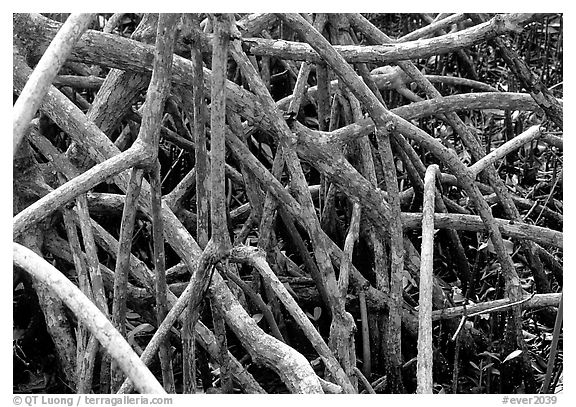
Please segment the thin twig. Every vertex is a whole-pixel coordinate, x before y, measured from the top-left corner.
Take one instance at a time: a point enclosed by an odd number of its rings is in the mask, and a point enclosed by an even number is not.
[[[227,228],[226,209],[225,175],[224,171],[225,155],[225,134],[226,100],[225,87],[227,70],[228,48],[231,22],[227,15],[218,15],[215,19],[215,43],[213,48],[212,61],[211,115],[211,175],[211,196],[210,200],[211,214],[212,239],[225,251],[230,245],[230,239]]]
[[[551,345],[548,361],[546,373],[540,392],[541,393],[551,393],[555,389],[551,389],[550,386],[556,361],[558,346],[562,329],[563,317],[563,304],[562,297],[563,293],[561,293],[560,303],[557,312],[556,319],[554,327],[552,344]]]
[[[230,40],[230,27],[231,23],[230,16],[226,14],[216,14],[214,18],[214,43],[212,57],[211,118],[210,116],[211,136],[210,164],[211,194],[210,198],[212,241],[214,243],[217,251],[221,253],[227,252],[231,244],[228,231],[226,214],[225,167],[226,150],[225,141],[226,95],[225,90],[228,54],[228,47]],[[226,393],[232,393],[232,379],[229,373],[227,353],[227,343],[223,316],[214,306],[211,299],[212,312],[215,328],[215,332],[220,350],[221,360],[220,375],[222,391]]]
[[[180,18],[180,14],[159,13],[153,65],[152,75],[146,96],[146,100],[142,112],[142,121],[138,139],[147,145],[153,148],[154,157],[150,157],[152,165],[157,154],[161,124],[165,102],[168,97],[171,83],[173,54],[177,29],[177,23]]]
[[[87,268],[80,244],[76,227],[71,215],[69,208],[65,208],[63,212],[63,217],[70,248],[72,254],[78,280],[78,286],[83,293],[90,299],[92,296]],[[88,348],[88,344],[91,337],[90,333],[83,324],[79,324],[76,334],[76,373],[77,377],[76,386],[76,392],[80,394],[90,392],[92,387],[92,381],[94,365],[90,363],[83,357]]]
[[[356,367],[353,367],[353,371],[355,375],[359,378],[367,392],[370,394],[376,394],[376,393],[370,383],[366,378],[362,372]]]
[[[419,39],[432,34],[449,26],[458,23],[467,19],[466,13],[455,13],[445,18],[435,21],[427,26],[421,28],[413,31],[410,33],[399,38],[396,42],[404,42]]]
[[[418,342],[417,377],[417,393],[422,394],[433,394],[432,366],[433,347],[432,340],[432,307],[433,273],[434,235],[434,224],[433,213],[434,215],[435,184],[440,172],[438,165],[432,165],[427,168],[424,183],[424,195],[422,229],[422,241],[419,294],[419,306],[418,313],[419,319]]]
[[[364,375],[370,377],[372,370],[371,363],[370,340],[370,331],[366,301],[366,296],[364,290],[360,290],[359,295],[360,312],[362,331],[362,347],[363,363],[362,368]]]
[[[197,222],[197,240],[200,247],[204,248],[208,242],[209,238],[209,232],[210,214],[209,210],[210,192],[209,184],[210,180],[210,167],[208,154],[206,145],[205,122],[205,105],[203,81],[204,81],[202,56],[198,42],[191,47],[191,60],[193,67],[192,87],[193,97],[193,110],[192,114],[193,126],[193,133],[195,148],[196,188]],[[197,18],[193,18],[192,24],[197,28],[199,23]]]
[[[116,262],[114,284],[114,293],[112,307],[112,320],[115,327],[122,336],[126,337],[126,304],[128,277],[130,266],[130,256],[132,245],[133,232],[137,209],[137,205],[144,172],[143,170],[134,168],[131,173],[130,181],[126,197],[124,209],[122,216],[118,250],[116,258]],[[122,380],[121,372],[116,369],[112,365],[112,373],[111,390],[116,391],[120,385]]]
[[[272,313],[270,309],[262,299],[262,297],[240,278],[233,273],[226,272],[226,277],[230,279],[242,289],[259,308],[267,322],[270,328],[272,335],[282,342],[286,342],[285,341],[280,331]]]
[[[532,141],[540,136],[542,131],[541,126],[537,125],[531,127],[521,134],[515,137],[511,140],[505,143],[472,165],[469,169],[473,174],[478,174],[484,170],[487,166],[491,165],[511,152]]]
[[[352,263],[352,258],[354,247],[359,235],[361,212],[361,206],[357,203],[354,202],[350,222],[350,227],[347,236],[346,236],[338,281],[338,288],[340,292],[340,298],[345,300],[348,288],[348,283],[350,272],[350,267]]]
[[[470,314],[467,313],[467,306],[465,305],[462,307],[463,315],[460,322],[458,327],[452,337],[452,341],[455,341],[463,326],[467,319],[487,313],[498,312],[518,306],[528,302],[533,299],[536,294],[534,293],[528,297],[518,301],[510,303],[499,305],[489,308]]]
[[[149,173],[150,179],[152,218],[155,276],[156,315],[158,326],[162,323],[167,313],[167,307],[166,290],[167,292],[165,265],[164,236],[163,225],[161,215],[162,195],[161,191],[160,168],[160,164],[158,160],[156,164]],[[175,393],[174,374],[172,369],[172,365],[170,347],[170,342],[167,340],[160,345],[159,354],[163,381],[163,385],[167,393]]]

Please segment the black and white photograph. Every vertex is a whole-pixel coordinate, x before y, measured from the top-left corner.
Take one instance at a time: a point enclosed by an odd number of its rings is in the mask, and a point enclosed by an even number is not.
[[[199,5],[179,5],[182,12],[52,13],[12,12],[12,357],[12,391],[5,405],[172,405],[202,394],[233,395],[269,394],[365,394],[367,403],[381,403],[394,395],[413,395],[410,402],[488,400],[489,404],[564,404],[563,287],[563,196],[564,12],[433,12],[437,4],[422,5],[420,12],[362,12],[336,12],[324,3],[328,12],[184,12]]]

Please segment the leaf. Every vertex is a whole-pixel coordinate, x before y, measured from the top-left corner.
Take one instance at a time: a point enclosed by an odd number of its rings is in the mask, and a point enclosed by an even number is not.
[[[314,320],[316,320],[317,321],[320,317],[322,313],[322,309],[319,307],[315,307],[314,310]]]
[[[264,153],[271,159],[274,157],[271,148],[266,144],[262,143],[260,146]]]
[[[480,370],[479,366],[474,363],[475,362],[469,361],[470,365],[474,367],[476,370]]]
[[[486,248],[487,248],[488,244],[487,240],[486,242],[484,242],[479,246],[477,250],[480,251],[481,251]]]
[[[537,337],[537,336],[525,330],[522,331],[523,335],[523,336],[526,341],[530,341],[536,339]]]
[[[544,374],[544,371],[536,362],[532,361],[531,365],[534,370],[541,374]]]
[[[478,356],[488,356],[492,358],[497,360],[497,361],[501,362],[501,361],[497,354],[496,354],[492,352],[485,351],[483,352],[478,354]]]
[[[522,355],[522,350],[520,349],[518,349],[512,352],[506,357],[502,363],[504,363],[519,356],[521,353]]]
[[[319,123],[317,119],[313,117],[305,117],[304,120],[304,124],[308,127],[313,127],[317,128],[319,127]]]
[[[519,179],[518,181],[518,176],[515,174],[511,174],[513,175],[507,175],[506,178],[505,184],[510,187],[515,191],[515,187],[518,185]]]
[[[147,323],[144,323],[139,325],[131,332],[134,336],[135,335],[142,333],[150,332],[154,330],[155,329],[151,324]]]
[[[457,304],[461,304],[465,302],[465,298],[462,294],[462,290],[456,287],[453,287],[452,290],[452,298],[456,305]]]

